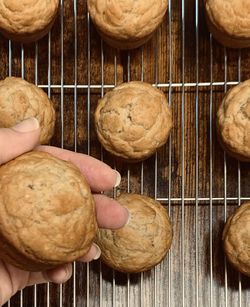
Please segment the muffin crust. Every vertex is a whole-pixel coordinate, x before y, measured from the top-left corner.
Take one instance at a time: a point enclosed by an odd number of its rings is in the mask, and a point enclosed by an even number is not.
[[[8,77],[4,80],[0,81],[0,127],[5,128],[11,127],[24,120],[31,117],[35,117],[39,122],[41,130],[40,139],[40,144],[48,144],[54,133],[55,119],[55,111],[52,103],[44,91],[36,86],[20,78],[12,77]]]
[[[137,48],[149,40],[162,21],[168,7],[168,0],[150,0],[146,1],[140,0],[135,1],[129,0],[107,1],[109,0],[88,0],[88,9],[93,22],[95,25],[97,30],[104,40],[110,45],[116,48],[123,49],[128,49]]]
[[[49,269],[61,264],[73,261],[84,255],[88,252],[96,233],[97,227],[96,223],[94,201],[88,184],[78,169],[72,164],[54,157],[48,153],[40,152],[29,152],[11,161],[0,167],[0,258],[13,265],[27,271],[41,271]]]
[[[0,0],[0,31],[3,35],[9,39],[23,43],[29,43],[38,40],[47,34],[53,25],[58,13],[59,5],[59,0]]]
[[[224,248],[228,261],[233,265],[235,269],[248,276],[250,276],[250,202],[241,205],[231,217],[229,217],[225,226],[223,233],[223,238]]]
[[[223,148],[232,156],[237,159],[241,161],[250,161],[250,80],[247,80],[228,91],[222,102],[217,113],[217,129],[219,140]]]
[[[234,48],[246,48],[250,47],[250,21],[249,17],[250,11],[250,2],[243,0],[205,0],[205,6],[206,16],[208,27],[210,31],[218,42],[227,47]]]
[[[146,196],[135,194],[122,194],[116,199],[120,204],[128,209],[130,216],[129,222],[123,228],[116,230],[109,230],[99,229],[96,241],[102,250],[101,258],[107,265],[119,271],[129,273],[136,273],[148,270],[161,262],[166,255],[171,245],[172,239],[172,229],[167,212],[161,204],[153,199]]]
[[[117,157],[133,162],[144,160],[156,152],[156,150],[166,143],[172,127],[172,113],[165,96],[163,92],[147,83],[135,82],[124,83],[107,93],[99,102],[95,112],[95,126],[99,140],[106,150]]]

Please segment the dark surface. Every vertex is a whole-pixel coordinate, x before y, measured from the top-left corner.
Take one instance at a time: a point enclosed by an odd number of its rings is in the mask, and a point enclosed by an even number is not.
[[[85,1],[77,1],[77,63],[75,59],[74,1],[65,0],[62,11],[64,15],[59,17],[52,31],[50,50],[47,36],[38,43],[38,65],[37,76],[38,84],[46,86],[57,109],[56,133],[51,144],[85,153],[104,160],[112,166],[116,166],[122,175],[122,183],[118,191],[142,192],[150,196],[159,198],[168,207],[174,230],[173,243],[169,257],[153,270],[141,275],[129,276],[114,272],[97,261],[88,265],[76,263],[75,286],[73,278],[63,286],[49,285],[49,297],[46,284],[37,286],[36,305],[34,301],[34,287],[23,290],[23,304],[21,305],[20,292],[10,301],[11,306],[47,306],[75,306],[160,306],[250,306],[250,279],[242,276],[240,285],[238,274],[228,266],[225,275],[225,265],[221,242],[221,235],[225,219],[244,198],[250,198],[250,164],[239,164],[227,155],[224,164],[224,154],[217,141],[215,127],[215,114],[226,89],[231,86],[228,82],[249,79],[250,50],[226,50],[215,42],[210,36],[205,25],[202,0],[171,1],[171,24],[167,15],[162,26],[152,40],[142,48],[129,52],[119,52],[103,44],[90,22],[88,35],[88,20]],[[107,90],[105,86],[130,80],[142,80],[167,86],[161,87],[168,96],[173,109],[174,126],[170,142],[153,157],[142,163],[130,165],[117,163],[102,150],[97,140],[93,125],[93,113],[98,99]],[[35,82],[35,45],[24,46],[24,62],[21,61],[21,49],[19,44],[12,44],[11,74],[15,76],[23,75],[29,82]],[[9,42],[0,37],[1,64],[0,77],[3,78],[9,74]],[[196,5],[200,7],[196,20]],[[195,86],[197,82],[204,83],[203,86]],[[212,86],[209,82],[222,82]],[[51,57],[51,66],[49,66],[49,53]],[[192,84],[184,87],[183,82]],[[82,87],[73,88],[76,83]]]

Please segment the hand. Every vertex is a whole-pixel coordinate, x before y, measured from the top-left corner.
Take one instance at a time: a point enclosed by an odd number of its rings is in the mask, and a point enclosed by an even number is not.
[[[121,179],[119,173],[112,169],[107,165],[89,156],[72,152],[58,148],[47,146],[37,146],[40,133],[39,123],[36,119],[31,118],[11,128],[0,128],[0,165],[12,159],[25,152],[32,150],[46,151],[59,158],[70,161],[76,165],[84,175],[90,186],[93,192],[97,192],[109,190],[118,185]],[[45,272],[29,272],[23,271],[1,260],[0,261],[0,306],[8,300],[18,291],[28,286],[41,283],[45,283],[49,281],[56,283],[61,283],[65,282],[71,277],[72,271],[72,264],[66,264]],[[94,194],[96,209],[97,221],[99,226],[105,228],[116,229],[121,227],[128,221],[128,212],[115,201],[101,194]],[[99,247],[93,244],[88,253],[78,261],[87,262],[100,257],[100,251]]]

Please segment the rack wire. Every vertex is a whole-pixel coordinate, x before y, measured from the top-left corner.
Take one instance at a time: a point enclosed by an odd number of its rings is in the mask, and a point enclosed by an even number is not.
[[[216,155],[220,150],[214,133],[215,113],[217,106],[217,93],[222,94],[246,77],[245,68],[249,59],[247,52],[231,51],[219,46],[204,28],[203,15],[203,1],[199,0],[169,0],[169,9],[164,22],[165,27],[157,33],[152,42],[136,51],[123,54],[124,79],[127,81],[135,79],[145,81],[150,79],[152,84],[165,91],[176,118],[174,130],[166,147],[151,159],[141,163],[139,167],[127,165],[122,171],[122,190],[130,192],[149,193],[166,206],[173,224],[174,232],[173,246],[165,260],[150,272],[142,273],[138,276],[124,275],[108,269],[100,262],[88,264],[73,263],[73,278],[65,285],[34,286],[32,290],[23,290],[8,302],[7,306],[97,306],[104,307],[139,306],[144,307],[205,306],[250,306],[250,293],[249,280],[233,271],[227,263],[222,253],[220,238],[223,224],[231,212],[244,201],[250,200],[250,189],[248,184],[250,173],[250,165],[244,165],[244,169],[224,153],[218,153],[223,166],[222,172],[216,169],[218,163]],[[60,133],[55,142],[59,147],[70,147],[65,140],[68,127],[66,96],[69,90],[73,103],[73,144],[70,149],[92,155],[98,153],[99,158],[106,161],[106,155],[93,138],[92,110],[97,98],[102,96],[120,82],[118,70],[122,58],[118,51],[114,52],[112,63],[113,76],[108,78],[110,82],[106,82],[105,67],[110,50],[95,33],[86,9],[86,4],[79,1],[60,0],[60,16],[57,22],[57,26],[60,43],[56,54],[52,53],[54,41],[53,30],[43,42],[47,47],[47,63],[40,63],[39,58],[40,42],[34,45],[34,83],[48,92],[49,97],[57,101]],[[16,74],[16,52],[19,48],[10,41],[5,48],[8,59],[8,75]],[[71,17],[73,53],[68,54],[69,47],[65,45],[66,19]],[[192,151],[194,170],[192,184],[187,171],[190,154],[187,149],[188,145],[188,136],[194,140]],[[21,46],[19,55],[21,65],[20,76],[26,78],[26,55],[31,47]],[[60,67],[60,82],[54,82],[52,69],[54,57],[59,57]],[[68,59],[73,54],[73,72],[70,83],[65,81],[65,69]],[[85,79],[79,80],[79,65],[82,52],[86,54],[86,70]],[[100,60],[100,82],[93,81],[93,58]],[[203,136],[207,134],[207,161],[201,154],[200,148]],[[162,38],[166,45],[167,59],[164,63],[159,63]],[[218,53],[223,52],[223,58],[220,62],[224,71],[224,78],[218,72],[219,68],[214,66],[218,59]],[[47,75],[42,84],[39,78],[41,65],[47,65]],[[208,63],[207,74],[202,73],[202,55],[204,51]],[[146,69],[147,61],[153,61],[153,78],[149,77]],[[79,130],[82,125],[86,131],[85,143],[79,142]],[[187,39],[194,29],[194,36],[191,56],[186,53],[191,47]],[[141,70],[135,73],[131,70],[135,68],[134,58],[140,59]],[[166,65],[168,75],[163,83],[159,76]],[[92,48],[93,42],[100,41],[98,52]],[[204,110],[207,116],[205,129],[201,114]],[[83,107],[86,111],[84,124],[80,113]],[[86,40],[84,51],[79,46],[82,39]],[[195,12],[192,18],[193,28],[189,26],[191,12]],[[193,65],[194,77],[188,70],[189,65]],[[134,186],[134,177],[139,178],[139,185]],[[107,160],[114,168],[118,167],[114,161]],[[235,75],[235,70],[237,77],[229,80],[228,75]],[[180,158],[178,162],[178,171],[176,171],[176,157]],[[215,188],[218,182],[222,182],[222,187]],[[195,121],[186,121],[190,115]],[[207,179],[207,185],[199,187]],[[204,103],[204,91],[207,96]]]

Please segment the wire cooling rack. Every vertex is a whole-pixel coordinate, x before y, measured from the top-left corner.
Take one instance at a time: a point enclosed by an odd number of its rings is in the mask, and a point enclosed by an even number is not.
[[[54,145],[89,154],[103,160],[119,170],[122,175],[122,185],[114,194],[124,191],[146,194],[160,200],[167,208],[173,224],[174,236],[172,248],[165,260],[152,271],[136,275],[126,275],[113,271],[98,261],[90,264],[73,263],[73,277],[64,285],[39,285],[20,291],[5,306],[99,306],[103,307],[118,306],[164,307],[185,306],[250,306],[250,281],[233,270],[225,260],[221,245],[221,236],[224,223],[229,214],[243,202],[250,199],[250,165],[239,163],[225,154],[218,144],[215,131],[215,117],[218,106],[225,92],[232,86],[249,77],[249,64],[250,58],[248,50],[228,50],[216,43],[208,32],[204,20],[204,5],[202,0],[169,0],[169,9],[163,24],[152,40],[142,48],[128,52],[120,52],[105,45],[100,39],[95,31],[86,8],[86,1],[61,0],[60,15],[53,29],[46,38],[33,45],[23,46],[1,39],[2,69],[1,76],[11,75],[20,76],[44,89],[52,99],[57,109],[57,117],[56,134],[53,140]],[[97,140],[93,126],[93,113],[98,99],[117,84],[128,80],[141,80],[146,81],[160,88],[166,93],[174,114],[174,127],[167,145],[154,156],[145,162],[133,165],[118,165],[101,148]]]

